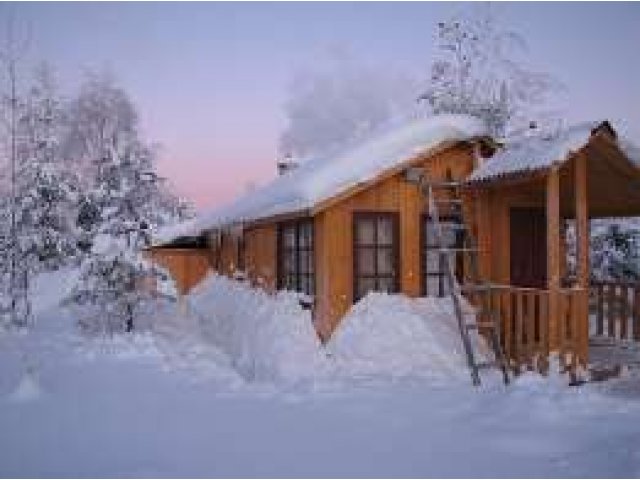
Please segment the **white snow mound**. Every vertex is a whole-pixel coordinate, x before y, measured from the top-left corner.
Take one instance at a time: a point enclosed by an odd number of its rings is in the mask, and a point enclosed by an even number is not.
[[[413,376],[423,376],[443,378],[469,375],[459,332],[450,297],[440,298],[428,297],[412,299],[402,295],[392,295],[372,292],[354,306],[344,318],[328,344],[327,348],[340,371],[354,375]],[[482,358],[487,356],[487,348],[478,337],[472,339]]]
[[[251,288],[247,283],[235,281],[219,275],[211,275],[189,294],[188,300],[191,311],[199,318],[203,335],[228,355],[234,366],[242,376],[250,380],[267,381],[294,380],[315,376],[326,366],[326,360],[312,322],[310,313],[300,307],[297,295],[287,292],[270,295],[261,290]]]

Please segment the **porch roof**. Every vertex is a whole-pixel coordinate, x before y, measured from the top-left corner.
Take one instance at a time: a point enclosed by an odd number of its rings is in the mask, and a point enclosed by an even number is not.
[[[516,142],[512,142],[474,171],[467,180],[471,188],[491,188],[498,189],[506,185],[516,184],[539,191],[540,203],[544,201],[544,183],[541,178],[552,166],[560,166],[560,203],[563,217],[574,217],[575,200],[575,182],[573,164],[577,154],[585,155],[587,159],[588,196],[589,216],[593,218],[635,216],[640,216],[640,149],[624,138],[620,138],[608,121],[578,124],[551,135],[534,135]]]
[[[580,123],[553,132],[535,133],[516,139],[511,139],[505,142],[505,146],[492,157],[479,166],[467,179],[469,184],[493,183],[518,177],[524,177],[544,171],[555,164],[567,162],[572,154],[584,147],[595,134],[602,134],[608,136],[616,142],[629,161],[640,167],[640,149],[634,146],[627,139],[619,138],[616,132],[608,121],[598,122],[593,121]]]

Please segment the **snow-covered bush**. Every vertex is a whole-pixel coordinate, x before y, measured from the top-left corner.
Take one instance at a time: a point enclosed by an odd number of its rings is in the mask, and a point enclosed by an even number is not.
[[[105,242],[101,249],[94,249],[93,255],[83,263],[79,281],[68,299],[83,309],[77,309],[80,325],[85,332],[110,334],[120,332],[130,332],[138,329],[137,320],[152,310],[155,303],[160,299],[168,299],[167,295],[159,295],[156,283],[159,279],[166,281],[166,276],[158,267],[142,257],[140,253],[127,248],[107,236],[98,245]]]

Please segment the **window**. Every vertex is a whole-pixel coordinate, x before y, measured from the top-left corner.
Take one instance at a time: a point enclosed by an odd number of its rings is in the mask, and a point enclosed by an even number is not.
[[[308,220],[279,223],[278,234],[278,288],[297,291],[306,294],[313,295],[315,287],[314,282],[314,256],[313,233],[313,220]]]
[[[354,213],[354,235],[353,239],[354,251],[354,302],[366,295],[368,291],[399,292],[398,218],[396,213],[366,212],[368,213]]]
[[[237,250],[236,251],[237,255],[236,262],[236,269],[240,271],[245,271],[245,244],[244,231],[236,239],[236,246]]]
[[[422,220],[422,270],[422,286],[423,294],[427,296],[437,296],[441,297],[449,294],[448,285],[446,277],[446,259],[439,252],[439,247],[436,235],[434,221],[427,215],[423,215]],[[440,224],[442,228],[443,239],[445,248],[461,248],[463,241],[462,231],[455,228],[460,222],[460,217],[440,217]],[[462,278],[462,273],[463,259],[460,253],[455,256],[455,272],[458,279]]]

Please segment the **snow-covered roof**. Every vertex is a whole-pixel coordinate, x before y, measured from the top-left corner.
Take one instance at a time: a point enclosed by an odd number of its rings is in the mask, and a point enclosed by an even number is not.
[[[469,176],[468,181],[473,182],[484,181],[517,173],[531,173],[548,168],[553,164],[565,160],[570,152],[576,151],[587,143],[594,128],[598,126],[598,122],[585,122],[550,133],[530,134],[518,139],[506,139],[505,146],[482,164]]]
[[[372,180],[381,174],[425,152],[448,142],[464,141],[489,135],[488,130],[482,121],[474,117],[463,115],[438,115],[432,117],[408,121],[388,128],[334,155],[309,159],[297,168],[275,179],[266,185],[244,195],[225,207],[204,213],[192,220],[158,232],[155,237],[157,243],[167,243],[184,236],[195,236],[206,230],[262,219],[282,214],[302,212],[355,186]]]
[[[607,122],[592,122],[580,123],[551,132],[534,133],[515,139],[508,139],[504,142],[505,146],[476,169],[468,178],[468,182],[481,182],[509,176],[515,174],[527,174],[547,169],[555,163],[567,160],[572,152],[575,152],[586,145],[594,131],[601,128],[612,128]],[[618,145],[628,158],[640,166],[640,150],[625,138],[618,138]]]

